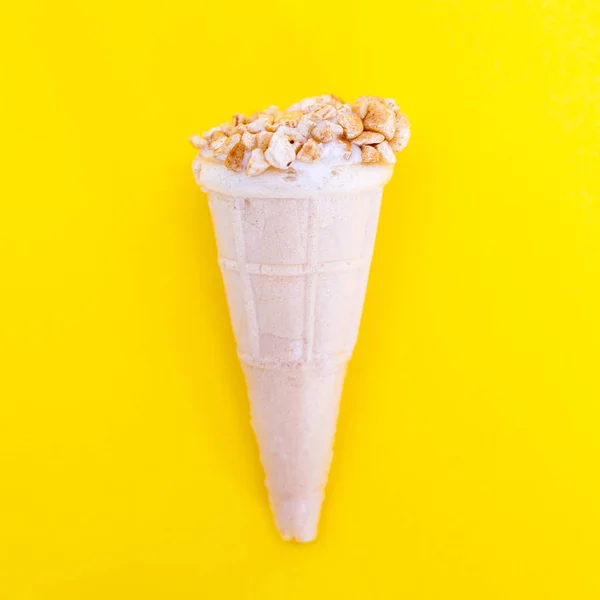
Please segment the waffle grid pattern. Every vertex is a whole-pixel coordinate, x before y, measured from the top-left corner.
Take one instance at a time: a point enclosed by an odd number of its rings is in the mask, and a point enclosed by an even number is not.
[[[219,247],[219,261],[225,284],[240,360],[251,366],[279,369],[300,369],[345,363],[350,359],[357,337],[378,220],[381,197],[381,188],[357,196],[290,199],[232,197],[217,193],[209,193],[209,201]]]

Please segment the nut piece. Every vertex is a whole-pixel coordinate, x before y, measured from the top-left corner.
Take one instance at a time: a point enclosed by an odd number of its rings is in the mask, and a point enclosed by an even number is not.
[[[244,124],[248,122],[248,120],[243,114],[237,113],[235,115],[234,113],[232,120],[232,125],[235,127]]]
[[[281,134],[286,135],[295,143],[300,144],[304,143],[306,141],[306,137],[299,132],[297,128],[290,127],[285,125],[280,125],[277,132]]]
[[[334,137],[342,134],[343,130],[341,126],[337,124],[326,121],[321,121],[312,129],[311,133],[312,137],[317,141],[326,143],[332,141]]]
[[[214,151],[215,157],[224,157],[228,155],[233,147],[241,141],[241,137],[238,132],[230,137],[226,138],[225,142],[221,144],[219,148]]]
[[[343,128],[346,138],[351,139],[355,138],[363,132],[364,127],[360,117],[356,114],[352,112],[338,112],[337,118],[338,122]]]
[[[263,132],[258,133],[256,137],[256,144],[257,148],[261,149],[263,152],[266,151],[270,143],[272,136],[273,138],[273,133],[265,131],[261,131]]]
[[[368,105],[367,113],[363,120],[363,124],[365,129],[383,134],[387,140],[391,140],[394,136],[396,127],[395,122],[395,114],[393,110],[382,102],[370,102]]]
[[[316,123],[311,119],[307,116],[303,116],[298,123],[297,129],[300,134],[306,138],[310,136],[311,132],[314,127]]]
[[[329,104],[319,106],[310,113],[311,118],[319,120],[324,120],[332,118],[336,115],[336,111],[335,107]]]
[[[396,129],[410,129],[410,123],[406,115],[402,113],[397,113],[395,119],[396,125]]]
[[[274,115],[263,112],[258,112],[253,115],[251,121],[262,119],[267,123],[272,123],[274,120]]]
[[[217,150],[224,144],[228,137],[221,131],[215,131],[211,137],[210,146],[213,151]]]
[[[276,119],[280,125],[285,125],[291,127],[297,127],[298,123],[303,116],[303,112],[298,110],[296,111],[291,111],[282,115],[282,116]]]
[[[404,114],[400,113],[396,115],[396,132],[390,143],[391,148],[396,152],[403,150],[406,146],[410,138],[410,124],[407,118]]]
[[[377,144],[383,142],[384,138],[383,134],[370,131],[365,131],[351,141],[361,147],[366,144]]]
[[[258,133],[264,130],[267,123],[267,121],[264,117],[260,117],[253,121],[248,124],[247,129],[250,133]]]
[[[203,134],[203,137],[209,141],[210,143],[217,132],[222,133],[221,128],[222,127],[214,127],[209,130]]]
[[[270,165],[265,159],[263,151],[256,147],[251,153],[248,163],[246,167],[246,175],[251,177],[256,176],[262,173],[268,169]]]
[[[234,135],[235,131],[235,127],[230,123],[224,123],[221,127],[222,131],[228,136]]]
[[[374,147],[366,145],[362,147],[362,163],[377,163],[382,158],[378,151]]]
[[[256,147],[256,135],[255,135],[247,131],[242,134],[241,140],[245,147],[245,149],[251,151]]]
[[[317,141],[326,143],[333,140],[333,133],[330,128],[328,122],[321,121],[312,129],[311,134],[313,138]]]
[[[233,146],[226,158],[224,163],[227,168],[234,171],[241,171],[244,157],[245,149],[244,144],[240,141]]]
[[[394,164],[396,161],[396,157],[391,147],[389,142],[385,141],[376,146],[376,147],[382,158],[386,163]]]
[[[357,99],[352,106],[352,110],[362,119],[364,119],[367,113],[369,103],[372,101],[377,100],[376,97],[368,96],[362,96]]]
[[[321,154],[321,148],[319,144],[312,139],[309,139],[302,147],[298,154],[296,158],[300,161],[306,163],[312,163],[319,159]]]
[[[271,139],[268,148],[265,153],[265,158],[268,163],[274,167],[280,169],[286,169],[292,161],[296,158],[296,154],[294,146],[288,136],[276,132]]]
[[[198,135],[192,135],[189,139],[190,143],[196,148],[199,149],[203,149],[207,147],[208,145],[208,141],[204,138]]]

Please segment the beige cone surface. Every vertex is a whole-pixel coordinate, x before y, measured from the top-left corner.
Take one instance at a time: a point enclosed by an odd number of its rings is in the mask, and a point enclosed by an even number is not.
[[[356,342],[374,244],[383,187],[377,187],[359,194],[286,198],[257,198],[227,195],[207,189],[231,318],[250,397],[252,422],[258,442],[271,504],[279,530],[284,538],[309,541],[315,538],[330,465],[340,398],[347,364]]]

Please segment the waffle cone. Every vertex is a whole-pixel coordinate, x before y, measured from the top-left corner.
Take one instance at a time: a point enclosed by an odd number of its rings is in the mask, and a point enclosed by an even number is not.
[[[336,190],[335,194],[311,193],[304,197],[296,190],[291,197],[227,193],[206,188],[219,250],[219,258],[240,359],[248,388],[253,426],[259,446],[272,508],[277,526],[283,538],[306,542],[315,538],[330,465],[340,399],[346,368],[356,342],[374,244],[384,180],[377,185],[352,193],[351,189]]]

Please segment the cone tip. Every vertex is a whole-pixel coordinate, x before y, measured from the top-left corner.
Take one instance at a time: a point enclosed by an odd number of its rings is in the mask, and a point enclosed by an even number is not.
[[[322,491],[318,491],[307,496],[287,498],[283,500],[275,498],[271,498],[271,503],[277,526],[281,535],[284,540],[293,540],[303,543],[314,541],[316,538],[321,506],[324,495]]]

